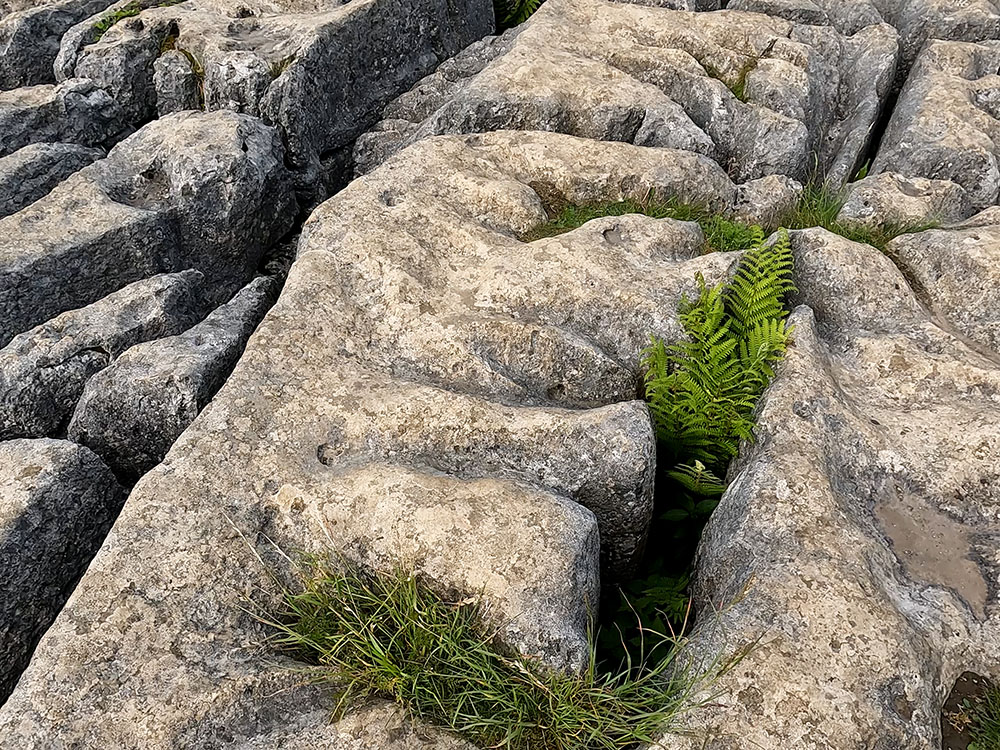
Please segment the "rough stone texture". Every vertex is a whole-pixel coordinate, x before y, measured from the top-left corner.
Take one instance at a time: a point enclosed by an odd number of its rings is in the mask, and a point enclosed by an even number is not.
[[[1000,192],[1000,167],[998,163],[1000,136],[1000,78],[996,75],[1000,66],[1000,42],[968,43],[935,41],[928,44],[918,58],[903,89],[872,168],[872,173],[895,172],[908,177],[951,181],[964,188],[970,212],[980,210],[996,203]]]
[[[126,483],[132,483],[162,460],[170,446],[206,405],[228,376],[253,332],[277,296],[279,282],[276,278],[261,276],[243,289],[228,303],[218,308],[197,325],[176,336],[141,343],[127,350],[107,367],[88,380],[68,428],[69,438],[94,450]]]
[[[688,719],[691,736],[670,736],[663,743],[669,750],[741,750],[792,746],[806,750],[871,747],[940,750],[940,709],[957,676],[968,668],[986,674],[1000,661],[1000,611],[995,584],[999,573],[996,469],[1000,451],[1000,358],[997,351],[970,345],[948,331],[955,326],[928,314],[891,260],[874,249],[816,229],[795,234],[797,300],[812,307],[796,311],[794,342],[759,410],[756,445],[746,446],[730,473],[733,483],[707,526],[697,558],[695,653],[704,656],[737,650],[760,639],[750,654],[714,687],[722,693]],[[902,240],[915,248],[933,242],[937,253],[968,242],[961,232],[932,232]],[[975,310],[979,302],[971,294],[942,310]],[[995,296],[988,309],[998,319]]]
[[[82,23],[66,34],[55,69],[60,77],[89,77],[112,92],[133,122],[152,118],[159,104],[160,112],[176,110],[189,103],[188,92],[178,104],[172,77],[154,75],[155,62],[167,37],[174,37],[174,48],[186,51],[204,72],[204,101],[206,109],[228,109],[262,117],[282,131],[294,167],[317,173],[321,155],[348,145],[372,122],[378,109],[448,57],[489,32],[493,24],[492,5],[486,0],[451,1],[357,0],[342,5],[334,0],[251,0],[238,4],[222,0],[192,0],[170,7],[156,7],[156,0],[139,0],[146,9],[139,17],[122,20],[95,42],[94,17]],[[105,16],[127,3],[123,0],[101,15]]]
[[[557,131],[590,138],[631,142],[640,145],[688,149],[714,158],[739,182],[779,173],[803,181],[818,166],[834,183],[845,182],[858,165],[896,68],[896,33],[887,25],[871,26],[847,38],[830,28],[802,26],[766,16],[734,12],[692,13],[590,0],[550,0],[511,38],[501,37],[476,53],[482,59],[496,56],[480,70],[470,64],[466,76],[451,69],[424,80],[417,89],[387,108],[385,121],[359,141],[354,154],[359,175],[399,148],[429,135],[511,129]],[[739,100],[728,87],[743,76],[746,102]]]
[[[174,112],[202,108],[203,99],[202,84],[198,76],[192,68],[190,60],[182,53],[174,49],[161,54],[154,64],[154,85],[157,92],[157,112],[160,117]]]
[[[132,282],[159,273],[195,268],[204,273],[209,301],[220,304],[251,279],[265,251],[291,228],[297,209],[277,132],[254,118],[227,112],[175,114],[152,123],[113,149],[107,157],[78,172],[31,206],[0,221],[0,347],[14,335],[63,311],[86,305]]]
[[[0,442],[0,705],[6,699],[29,660],[37,642],[63,606],[76,581],[100,545],[126,496],[109,469],[88,449],[63,441],[43,439]],[[16,738],[7,735],[5,743]]]
[[[908,68],[925,42],[931,39],[977,41],[997,38],[1000,34],[1000,9],[992,0],[850,0],[730,0],[728,9],[752,11],[778,16],[801,23],[816,24],[829,24],[846,34],[853,34],[869,25],[885,22],[896,28],[900,36],[901,53],[904,69]]]
[[[53,67],[59,48],[62,35],[71,27],[85,18],[101,11],[108,7],[114,0],[15,0],[5,16],[3,5],[0,3],[0,90],[55,82]]]
[[[45,196],[60,182],[104,155],[103,150],[70,144],[46,144],[38,143],[27,146],[5,157],[0,157],[0,218],[16,212]]]
[[[165,274],[135,283],[87,307],[67,312],[40,326],[17,336],[0,351],[0,439],[53,436],[66,425],[89,377],[105,367],[129,347],[144,341],[177,334],[197,322],[206,312],[202,298],[203,276],[195,270],[175,274]]]
[[[170,450],[164,462],[139,481],[113,531],[0,715],[0,737],[12,732],[26,749],[86,739],[97,747],[207,747],[222,741],[253,747],[336,747],[337,729],[326,725],[330,697],[276,665],[262,642],[262,625],[241,608],[243,592],[262,598],[270,580],[254,557],[255,550],[281,572],[283,564],[268,540],[291,552],[333,550],[371,565],[411,564],[434,585],[459,596],[481,592],[506,642],[553,665],[580,666],[589,605],[597,604],[600,514],[634,518],[649,512],[653,435],[645,405],[636,400],[639,353],[650,331],[677,338],[676,305],[700,270],[711,283],[732,272],[733,255],[700,255],[701,232],[694,224],[632,216],[601,219],[562,236],[527,244],[514,237],[546,219],[541,200],[529,182],[579,201],[644,196],[650,189],[726,209],[738,192],[717,164],[688,152],[586,141],[555,134],[496,133],[424,140],[323,205],[307,223],[284,293],[252,339],[229,381]],[[620,564],[634,536],[602,527],[606,571]]]
[[[71,79],[57,85],[42,85],[20,88],[10,91],[0,91],[0,156],[5,156],[32,143],[66,142],[87,146],[111,146],[125,133],[126,128],[117,104],[106,92],[98,88],[90,81]]]
[[[965,189],[950,180],[932,180],[920,177],[908,178],[894,172],[885,172],[851,183],[848,187],[846,200],[838,216],[838,220],[844,223],[868,226],[891,225],[914,227],[933,222],[948,224],[959,221],[972,213]]]

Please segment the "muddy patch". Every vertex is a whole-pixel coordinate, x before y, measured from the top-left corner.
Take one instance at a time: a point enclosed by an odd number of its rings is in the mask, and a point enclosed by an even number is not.
[[[963,525],[932,507],[919,497],[895,485],[887,484],[875,509],[875,514],[890,542],[893,550],[911,579],[951,589],[963,599],[978,618],[983,619],[988,592],[987,585],[980,569],[971,556],[971,547],[967,532]]]

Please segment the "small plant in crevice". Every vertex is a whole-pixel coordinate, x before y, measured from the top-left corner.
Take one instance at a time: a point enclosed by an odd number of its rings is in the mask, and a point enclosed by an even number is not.
[[[965,707],[968,713],[970,720],[968,731],[972,741],[968,746],[968,750],[1000,750],[1000,687],[990,684],[986,688],[982,696],[972,700],[968,700]]]
[[[650,194],[641,200],[629,199],[580,205],[566,203],[551,211],[549,220],[526,233],[521,239],[527,242],[559,235],[577,228],[591,220],[599,217],[638,214],[656,218],[668,218],[699,223],[705,236],[704,252],[740,250],[763,239],[763,233],[760,227],[730,219],[701,205],[684,202],[674,198],[659,201]]]
[[[788,232],[782,229],[771,244],[761,240],[746,251],[731,282],[709,287],[699,275],[697,298],[682,301],[679,318],[687,338],[670,346],[655,336],[643,354],[645,393],[658,438],[657,502],[641,575],[622,586],[617,599],[604,614],[603,658],[612,662],[627,660],[636,641],[608,636],[611,630],[626,632],[636,617],[660,634],[674,631],[688,621],[687,585],[691,561],[703,528],[727,487],[722,478],[741,441],[752,439],[753,414],[757,401],[774,375],[774,366],[785,351],[791,330],[787,325],[786,299],[794,289],[792,280],[793,260]]]
[[[305,671],[314,682],[330,684],[340,691],[334,714],[373,697],[393,700],[413,718],[450,730],[483,748],[518,750],[622,750],[652,741],[671,726],[683,712],[700,704],[694,696],[730,665],[711,664],[698,672],[680,661],[677,640],[647,636],[648,659],[616,674],[598,674],[593,654],[582,675],[546,669],[497,645],[494,634],[484,628],[482,608],[473,600],[447,601],[409,572],[375,573],[343,564],[336,566],[314,558],[298,564],[296,590],[284,589],[285,611],[274,617],[260,618],[275,630],[274,643],[285,653],[313,665]]]
[[[539,9],[545,0],[494,0],[494,10],[498,31],[502,31],[518,25],[524,22]]]
[[[796,207],[783,218],[781,224],[789,229],[802,229],[821,227],[853,241],[868,244],[884,252],[889,242],[899,235],[920,232],[939,226],[939,222],[932,220],[909,223],[910,224],[886,223],[873,227],[839,221],[838,216],[846,200],[846,192],[831,187],[824,183],[814,181],[805,185],[800,199]]]

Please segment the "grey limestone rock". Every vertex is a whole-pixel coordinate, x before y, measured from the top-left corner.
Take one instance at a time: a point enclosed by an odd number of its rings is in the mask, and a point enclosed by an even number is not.
[[[174,114],[150,124],[114,148],[107,157],[76,173],[26,209],[0,220],[0,347],[16,334],[65,311],[86,305],[132,282],[159,273],[195,268],[204,274],[209,301],[219,305],[251,279],[265,252],[291,228],[297,208],[278,133],[252,117],[225,112],[189,113]]]
[[[45,439],[0,442],[0,705],[6,699],[29,660],[36,644],[64,604],[75,583],[102,542],[126,495],[110,471],[89,449],[64,441]],[[16,739],[8,733],[4,742]]]
[[[967,43],[933,41],[926,46],[918,58],[901,93],[872,168],[872,174],[891,171],[905,177],[954,182],[964,190],[970,211],[977,211],[996,203],[1000,192],[1000,167],[998,163],[1000,136],[1000,78],[995,74],[1000,66],[1000,42]]]
[[[507,133],[424,139],[325,203],[307,222],[287,284],[225,385],[157,467],[140,479],[113,531],[0,714],[0,735],[15,731],[25,749],[77,741],[132,748],[208,747],[225,739],[250,748],[339,746],[347,725],[327,725],[330,697],[286,670],[265,645],[263,625],[245,612],[245,593],[267,610],[275,593],[258,554],[284,576],[288,565],[273,549],[338,554],[379,569],[405,563],[450,596],[480,595],[505,643],[556,668],[580,668],[601,575],[627,569],[642,540],[639,519],[650,511],[654,437],[645,404],[637,400],[639,353],[651,331],[677,339],[677,301],[696,288],[695,273],[714,283],[733,272],[734,254],[701,255],[702,235],[696,224],[634,216],[602,218],[561,236],[528,243],[517,238],[547,217],[539,191],[573,200],[642,197],[651,190],[728,210],[738,191],[716,163],[689,152],[589,141],[552,133]]]
[[[965,189],[951,180],[936,180],[919,177],[910,178],[894,172],[883,172],[849,184],[844,204],[838,214],[838,220],[846,224],[868,226],[891,225],[903,227],[915,227],[933,223],[953,223],[968,217],[972,212]]]
[[[105,155],[102,150],[72,144],[56,143],[37,143],[24,147],[5,157],[0,157],[0,218],[13,214],[48,194],[55,186],[72,174]]]
[[[103,13],[81,23],[66,34],[55,67],[60,78],[78,76],[91,78],[112,93],[132,121],[141,122],[154,116],[159,99],[162,113],[191,103],[186,90],[183,104],[177,103],[177,75],[167,75],[158,61],[166,44],[183,55],[200,80],[206,110],[227,109],[261,117],[277,127],[285,139],[291,164],[311,174],[319,171],[321,156],[348,146],[374,119],[378,109],[450,56],[491,31],[493,24],[492,5],[486,0],[465,0],[449,3],[395,0],[358,0],[343,4],[335,0],[228,2],[224,0],[191,0],[164,8],[153,0],[137,0],[143,11],[138,16],[121,20],[99,38],[94,24],[127,4],[122,0]],[[170,68],[177,70],[182,62],[171,54]]]
[[[59,142],[90,146],[111,146],[127,131],[117,104],[106,92],[96,87],[93,82],[74,78],[58,85],[38,85],[0,92],[0,156],[6,156],[30,144]]]
[[[101,371],[88,380],[68,428],[69,439],[92,448],[125,481],[130,484],[162,460],[170,446],[207,404],[231,371],[251,335],[276,297],[279,283],[276,278],[261,276],[235,295],[233,299],[212,312],[200,323],[178,335],[140,343],[128,349]]]
[[[86,18],[107,8],[115,0],[18,0],[14,0],[12,7],[6,15],[0,5],[0,90],[56,82],[53,68],[63,34],[74,25]]]
[[[843,183],[854,173],[893,78],[897,48],[896,33],[886,24],[867,27],[848,37],[830,28],[805,26],[761,15],[726,11],[695,13],[590,0],[550,0],[514,36],[491,43],[493,59],[471,76],[433,76],[386,109],[385,120],[356,144],[356,172],[363,174],[399,148],[429,135],[510,129],[558,131],[588,138],[631,142],[637,145],[686,149],[712,157],[740,182],[780,173],[802,182],[817,166],[833,183]]]
[[[87,379],[108,365],[128,348],[143,341],[177,334],[193,325],[205,314],[202,298],[203,277],[197,270],[157,276],[133,284],[87,307],[67,312],[40,326],[17,336],[0,351],[0,439],[55,436],[67,423],[83,391]]]

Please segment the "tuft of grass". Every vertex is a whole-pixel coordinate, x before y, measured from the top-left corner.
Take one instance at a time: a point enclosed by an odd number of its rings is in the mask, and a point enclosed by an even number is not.
[[[527,242],[558,235],[577,228],[594,218],[632,214],[639,214],[655,218],[667,218],[698,223],[705,235],[705,252],[740,250],[762,239],[761,228],[729,219],[702,206],[682,202],[674,198],[663,201],[648,197],[641,200],[629,199],[584,205],[564,205],[549,221],[532,229],[520,238]]]
[[[295,61],[296,57],[294,54],[276,61],[275,61],[270,64],[270,74],[272,79],[275,80],[283,74],[291,65]]]
[[[512,750],[621,750],[652,741],[673,725],[682,712],[696,706],[695,692],[724,670],[712,668],[698,675],[679,662],[678,640],[657,638],[645,661],[613,675],[598,675],[593,649],[587,669],[580,676],[544,669],[535,663],[498,647],[492,634],[484,629],[481,609],[475,601],[448,602],[408,572],[374,573],[312,559],[300,563],[298,591],[285,590],[286,612],[264,621],[276,629],[275,644],[285,652],[313,665],[312,676],[317,682],[332,683],[341,689],[335,715],[372,696],[393,700],[413,717],[449,730],[482,747]]]
[[[969,731],[972,741],[968,746],[968,750],[1000,750],[1000,687],[990,684],[982,696],[966,706],[971,720]]]
[[[803,229],[815,227],[821,227],[853,241],[868,244],[884,252],[889,242],[899,235],[923,231],[938,227],[940,223],[934,220],[907,224],[887,223],[874,227],[870,227],[840,222],[837,217],[846,200],[846,191],[839,191],[823,183],[811,182],[804,187],[799,203],[780,223],[789,229]]]

